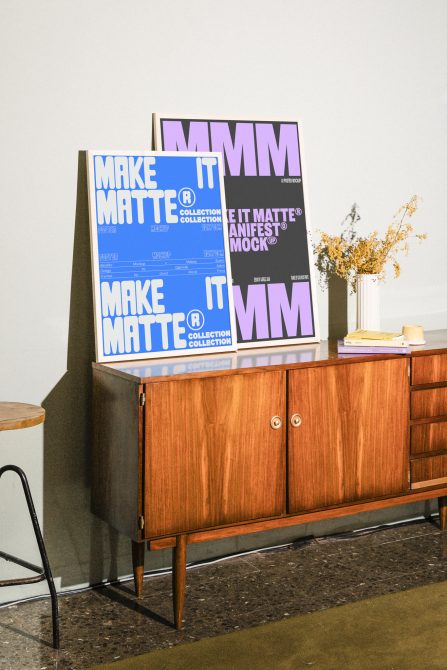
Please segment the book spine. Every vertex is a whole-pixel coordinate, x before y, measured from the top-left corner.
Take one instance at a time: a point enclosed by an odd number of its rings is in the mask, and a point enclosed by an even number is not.
[[[408,346],[407,341],[388,341],[357,339],[344,339],[344,345],[349,346],[359,346],[368,347],[375,348],[373,347],[390,348],[399,348],[397,347],[407,348]]]
[[[411,353],[411,348],[407,346],[403,347],[402,346],[392,347],[372,346],[374,347],[366,346],[351,346],[342,344],[338,344],[338,353],[347,354],[407,354]]]

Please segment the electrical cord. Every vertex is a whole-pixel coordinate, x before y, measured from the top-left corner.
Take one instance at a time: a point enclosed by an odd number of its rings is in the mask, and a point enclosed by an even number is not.
[[[295,541],[273,546],[240,552],[220,557],[197,561],[187,564],[187,570],[190,570],[219,563],[236,558],[258,553],[276,552],[289,547],[296,549],[305,547],[315,542],[333,542],[349,540],[373,534],[394,526],[404,526],[414,524],[422,520],[430,521],[439,515],[435,513],[428,516],[419,516],[404,520],[397,521],[335,534],[323,536],[319,539],[312,536],[301,538]],[[117,579],[105,580],[93,585],[88,585],[84,587],[76,587],[58,591],[58,597],[73,595],[110,586],[123,584],[133,580],[133,575],[127,575]],[[10,608],[21,604],[50,598],[50,594],[42,594],[1,604],[0,609]],[[172,573],[172,567],[167,567],[155,570],[151,570],[144,573],[144,579],[149,579]]]

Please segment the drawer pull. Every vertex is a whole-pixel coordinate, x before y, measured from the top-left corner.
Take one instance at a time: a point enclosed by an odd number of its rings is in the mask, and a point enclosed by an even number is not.
[[[291,425],[296,428],[300,426],[302,423],[302,418],[300,414],[296,413],[292,415],[291,420]]]
[[[275,416],[271,418],[270,424],[272,428],[276,430],[281,428],[282,424],[282,421],[280,417],[279,416]]]

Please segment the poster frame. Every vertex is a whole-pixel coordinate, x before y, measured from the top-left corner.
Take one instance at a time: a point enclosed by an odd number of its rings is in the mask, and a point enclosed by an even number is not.
[[[178,120],[204,121],[208,122],[212,120],[221,121],[260,123],[297,123],[301,170],[301,176],[306,175],[302,182],[307,244],[307,254],[309,262],[309,276],[312,307],[312,315],[314,327],[314,333],[312,337],[259,340],[247,342],[237,341],[237,349],[247,349],[274,346],[317,343],[321,342],[320,333],[319,314],[317,300],[317,291],[315,267],[312,240],[312,228],[309,210],[309,200],[307,182],[307,168],[303,146],[302,121],[296,118],[284,117],[257,117],[240,115],[236,117],[219,115],[182,115],[178,114],[154,112],[152,116],[152,141],[151,146],[158,151],[163,151],[161,137],[161,119]]]
[[[222,158],[220,152],[164,152],[145,149],[137,150],[90,149],[86,151],[87,157],[87,183],[92,277],[93,289],[93,301],[95,344],[96,362],[100,363],[164,358],[169,357],[201,355],[237,351],[237,341],[230,258],[225,195],[223,176]],[[222,214],[222,233],[228,296],[228,312],[230,324],[231,344],[212,347],[205,347],[198,349],[169,349],[164,351],[129,353],[108,355],[104,355],[100,290],[99,256],[98,251],[96,204],[93,161],[95,155],[133,156],[188,157],[192,158],[203,157],[217,157],[219,191]]]

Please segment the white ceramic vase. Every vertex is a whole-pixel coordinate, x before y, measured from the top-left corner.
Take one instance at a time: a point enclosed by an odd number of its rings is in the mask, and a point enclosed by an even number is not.
[[[375,274],[357,274],[356,279],[357,309],[357,329],[380,330],[380,304],[379,281],[379,275]]]

